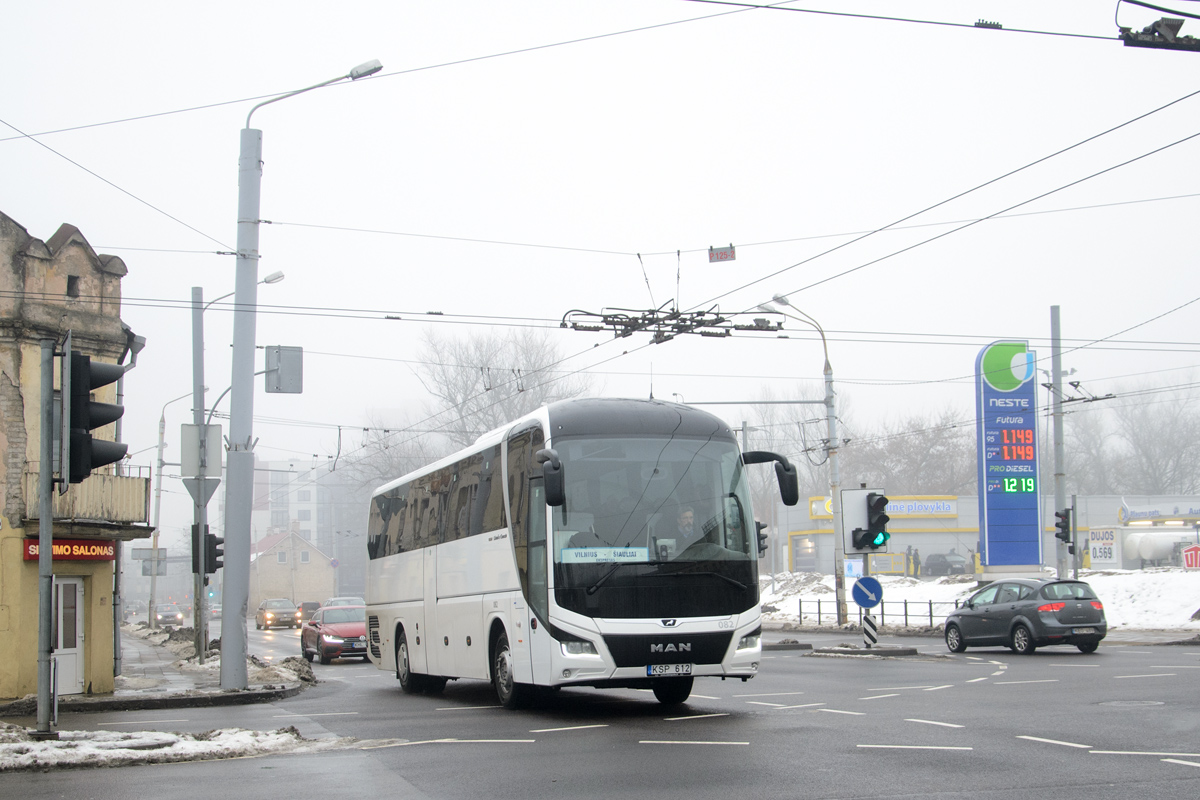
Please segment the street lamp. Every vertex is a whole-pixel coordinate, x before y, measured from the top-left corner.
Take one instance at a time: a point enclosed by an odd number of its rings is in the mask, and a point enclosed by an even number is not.
[[[204,346],[203,313],[217,302],[235,294],[230,292],[204,304],[202,287],[192,287],[193,365],[193,422],[199,438],[198,469],[192,493],[194,504],[193,514],[195,527],[192,538],[199,539],[200,544],[193,543],[199,562],[194,578],[193,626],[195,633],[194,643],[199,663],[204,665],[208,639],[208,615],[204,582],[208,571],[205,567],[204,537],[207,526],[207,503],[211,496],[207,474],[208,451],[208,424],[205,418],[204,388]],[[256,284],[274,284],[284,280],[285,273],[275,270]]]
[[[823,371],[825,387],[824,405],[826,406],[828,443],[826,448],[830,471],[831,500],[834,532],[835,580],[835,593],[837,605],[838,625],[845,625],[848,621],[845,586],[845,555],[841,515],[840,478],[838,459],[838,440],[833,382],[833,373],[829,357],[826,336],[822,326],[811,316],[792,305],[786,296],[775,294],[772,301],[777,306],[784,306],[797,312],[793,315],[772,306],[760,305],[759,310],[777,313],[815,328],[821,339],[825,358]]]
[[[240,133],[239,178],[234,322],[231,379],[230,431],[228,440],[223,608],[221,651],[221,689],[239,690],[247,688],[246,648],[250,552],[250,526],[253,496],[253,387],[256,326],[260,197],[262,170],[262,131],[250,128],[252,114],[262,106],[347,79],[354,80],[378,73],[383,67],[377,59],[356,67],[346,74],[260,103],[252,108]]]

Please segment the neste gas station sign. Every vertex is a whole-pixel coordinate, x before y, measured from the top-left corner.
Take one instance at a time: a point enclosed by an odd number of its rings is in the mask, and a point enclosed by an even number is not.
[[[984,566],[1038,565],[1042,563],[1039,477],[1038,426],[1034,353],[1025,341],[997,341],[983,348],[977,358],[975,368],[980,536],[979,551]]]

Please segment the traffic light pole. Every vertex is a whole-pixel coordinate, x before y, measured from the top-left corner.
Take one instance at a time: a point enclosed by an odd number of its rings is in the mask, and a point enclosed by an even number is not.
[[[824,368],[825,390],[825,402],[827,414],[828,457],[830,470],[830,479],[834,533],[834,548],[835,592],[838,622],[839,626],[848,624],[849,619],[846,598],[845,575],[845,555],[841,506],[840,477],[838,457],[838,438],[835,407],[835,395],[833,385],[833,371],[826,352]],[[824,331],[818,328],[821,333],[824,345]]]
[[[206,451],[207,438],[205,422],[204,379],[203,300],[202,287],[192,287],[193,379],[193,421],[199,432],[199,447],[198,490],[194,496],[194,509],[195,535],[200,537],[199,542],[192,545],[198,549],[197,573],[194,578],[193,626],[195,633],[195,650],[199,664],[204,665],[208,639],[208,619],[204,581],[207,573],[205,561],[206,555],[202,537],[207,528]]]
[[[54,489],[53,466],[53,400],[55,340],[41,339],[40,393],[39,504],[38,596],[37,723],[34,739],[57,739],[57,734],[51,731],[52,678],[51,663],[53,647],[53,512],[52,496]],[[64,481],[70,466],[62,463],[61,467]],[[69,397],[63,400],[69,404]]]
[[[1062,372],[1059,306],[1053,304],[1051,308],[1052,386],[1052,409],[1054,449],[1054,510],[1066,509],[1063,420],[1061,380]],[[1064,580],[1067,574],[1066,551],[1066,543],[1055,538],[1057,577]]]

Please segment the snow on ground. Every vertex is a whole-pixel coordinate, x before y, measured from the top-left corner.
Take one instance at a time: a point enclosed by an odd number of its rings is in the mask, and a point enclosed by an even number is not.
[[[1103,603],[1109,629],[1144,629],[1200,632],[1200,619],[1192,619],[1200,610],[1200,572],[1172,567],[1142,570],[1080,570],[1079,579],[1088,583]],[[918,579],[901,576],[880,575],[887,625],[903,625],[903,601],[908,600],[910,625],[917,626],[929,624],[929,602],[933,601],[933,622],[940,625],[953,607],[975,591],[976,584],[974,575],[960,575]],[[803,625],[815,625],[817,621],[817,598],[821,599],[821,623],[832,624],[836,607],[833,576],[811,573],[783,573],[775,576],[773,591],[771,575],[761,578],[764,620],[796,624],[801,600],[804,614]],[[854,580],[848,579],[845,587],[853,618],[857,621],[857,612],[849,593]],[[1055,572],[1045,571],[1041,576],[1054,578]]]
[[[353,738],[333,737],[316,740],[304,739],[294,727],[262,732],[231,728],[192,734],[158,732],[60,731],[58,740],[36,741],[25,727],[0,722],[0,773],[38,769],[107,767],[258,756],[272,754],[309,753],[345,748],[356,742]]]

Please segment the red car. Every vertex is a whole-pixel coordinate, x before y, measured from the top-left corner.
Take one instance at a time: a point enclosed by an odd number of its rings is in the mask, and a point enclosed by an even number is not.
[[[302,656],[310,663],[316,656],[322,664],[328,664],[335,658],[358,657],[366,660],[368,656],[365,620],[365,606],[320,607],[301,627],[300,643]]]

